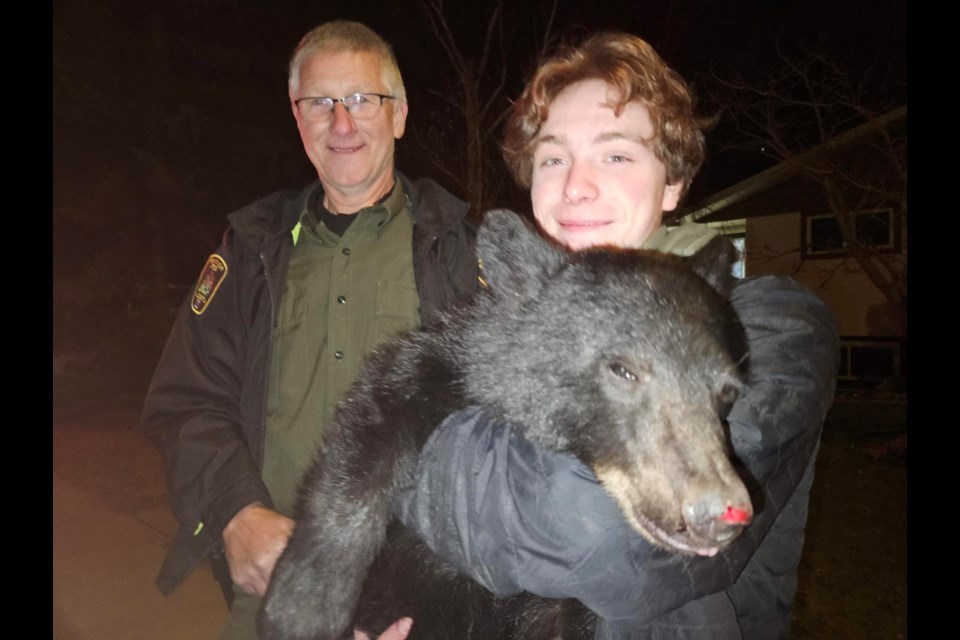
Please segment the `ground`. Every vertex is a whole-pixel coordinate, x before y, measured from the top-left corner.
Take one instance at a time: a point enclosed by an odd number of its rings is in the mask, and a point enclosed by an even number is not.
[[[903,639],[907,634],[907,475],[905,398],[889,398],[881,402],[850,400],[841,395],[835,404],[824,430],[811,497],[807,534],[800,572],[799,588],[794,607],[794,638],[801,639],[851,640],[865,638]]]
[[[907,528],[906,495],[907,475],[905,397],[841,397],[825,426],[811,499],[807,535],[794,610],[794,638],[838,640],[868,638],[897,640],[907,636]],[[114,512],[134,515],[165,505],[160,457],[134,429],[150,368],[147,361],[129,360],[125,371],[91,368],[89,359],[59,356],[54,362],[53,470],[58,478],[94,497]],[[153,573],[142,578],[152,582]]]

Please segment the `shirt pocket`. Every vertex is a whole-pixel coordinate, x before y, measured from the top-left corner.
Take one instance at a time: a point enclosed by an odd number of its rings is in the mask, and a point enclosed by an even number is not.
[[[388,280],[379,282],[377,291],[375,321],[375,337],[378,344],[395,337],[399,334],[418,327],[420,322],[419,311],[420,301],[415,282],[411,280]]]
[[[283,335],[292,331],[302,324],[305,316],[305,309],[307,305],[306,294],[306,289],[299,285],[292,283],[287,283],[285,286],[277,320],[277,328],[280,335]]]

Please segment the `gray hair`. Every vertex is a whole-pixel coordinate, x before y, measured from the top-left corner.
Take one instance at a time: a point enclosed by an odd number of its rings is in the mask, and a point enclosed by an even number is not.
[[[351,21],[336,20],[322,24],[306,34],[295,48],[290,62],[288,84],[291,95],[298,89],[300,68],[304,62],[318,53],[369,52],[378,54],[382,62],[383,81],[389,92],[401,102],[406,102],[405,89],[396,59],[390,45],[371,29],[362,23]]]

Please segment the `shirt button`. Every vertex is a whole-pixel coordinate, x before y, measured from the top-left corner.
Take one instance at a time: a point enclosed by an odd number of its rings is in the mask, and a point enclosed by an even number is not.
[[[351,250],[350,249],[345,247],[345,248],[342,249],[343,256],[344,255],[350,256]]]
[[[334,354],[335,359],[340,360],[342,360],[344,356],[343,352],[339,350],[337,350]]]
[[[338,295],[337,300],[338,304],[345,304],[346,300],[346,297],[342,295]]]

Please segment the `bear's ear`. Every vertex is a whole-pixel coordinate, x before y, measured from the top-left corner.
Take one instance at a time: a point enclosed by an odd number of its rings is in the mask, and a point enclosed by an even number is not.
[[[712,239],[698,251],[687,259],[689,267],[723,296],[727,298],[735,281],[732,271],[733,266],[739,257],[739,253],[735,246],[724,236],[718,235]]]
[[[477,254],[481,267],[481,274],[492,292],[498,295],[509,295],[515,297],[526,298],[536,295],[546,278],[564,265],[568,260],[567,252],[544,239],[517,214],[508,210],[500,209],[488,211],[478,232],[477,243]]]

